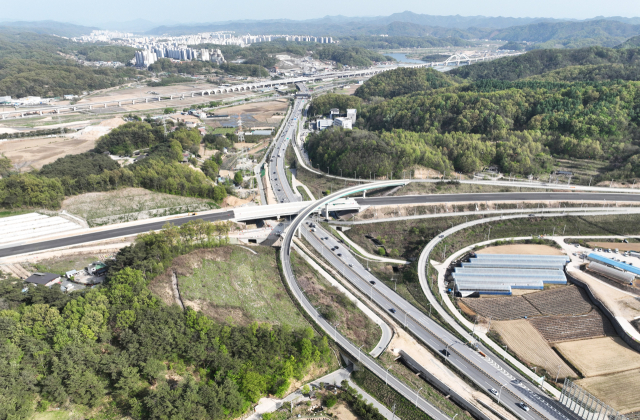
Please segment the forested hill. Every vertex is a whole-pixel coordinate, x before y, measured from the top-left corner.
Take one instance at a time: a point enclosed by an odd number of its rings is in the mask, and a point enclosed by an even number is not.
[[[370,99],[374,97],[391,98],[416,92],[421,92],[451,86],[453,82],[444,74],[432,69],[399,68],[395,71],[390,71],[381,73],[373,77],[356,90],[355,95],[363,99]]]
[[[99,47],[75,43],[59,37],[19,31],[13,30],[0,30],[0,91],[0,96],[24,97],[29,96],[55,97],[67,94],[79,94],[83,91],[97,90],[115,86],[123,83],[130,78],[134,78],[139,74],[134,68],[104,68],[96,69],[80,65],[73,61],[64,58],[60,53],[73,53],[79,49],[101,60],[111,60],[128,57],[131,51],[126,51],[123,56],[121,49],[126,47],[104,46],[104,51]]]
[[[618,45],[614,48],[618,49],[635,48],[640,48],[640,35],[636,36],[628,39],[619,45]]]
[[[452,70],[450,74],[464,79],[477,80],[495,79],[512,81],[540,75],[552,71],[575,66],[603,66],[600,76],[600,80],[613,79],[622,79],[633,80],[637,74],[634,70],[640,66],[640,49],[616,49],[600,47],[590,47],[586,48],[562,50],[558,49],[536,50],[518,56],[503,58],[488,62],[484,62],[462,67]],[[612,77],[606,77],[606,67],[612,65],[619,65],[629,70],[629,75],[625,77],[624,72],[620,72],[618,67],[612,66]]]

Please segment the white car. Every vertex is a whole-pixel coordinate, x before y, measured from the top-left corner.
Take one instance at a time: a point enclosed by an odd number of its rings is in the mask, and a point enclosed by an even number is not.
[[[489,392],[492,394],[497,396],[498,395],[498,391],[496,389],[492,388],[491,389],[490,387]]]

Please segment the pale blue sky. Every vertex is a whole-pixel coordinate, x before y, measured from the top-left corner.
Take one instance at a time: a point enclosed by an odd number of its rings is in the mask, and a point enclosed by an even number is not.
[[[168,21],[181,23],[252,19],[273,19],[278,18],[301,19],[316,18],[328,15],[363,16],[379,16],[407,10],[417,13],[439,15],[535,17],[574,18],[580,19],[591,18],[599,15],[632,17],[640,15],[640,0],[634,0],[416,0],[320,0],[315,2],[288,0],[143,0],[30,0],[26,2],[1,0],[0,20],[43,20],[47,19],[91,25],[103,22],[142,19],[158,22]]]

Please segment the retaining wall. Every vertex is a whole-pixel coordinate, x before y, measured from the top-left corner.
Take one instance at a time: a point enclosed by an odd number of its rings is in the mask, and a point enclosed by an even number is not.
[[[602,301],[599,300],[592,292],[588,284],[572,276],[569,272],[565,270],[565,273],[572,283],[581,288],[585,291],[594,305],[604,314],[614,327],[617,333],[623,341],[636,351],[640,352],[640,342],[636,341],[633,337],[629,336],[618,320]]]

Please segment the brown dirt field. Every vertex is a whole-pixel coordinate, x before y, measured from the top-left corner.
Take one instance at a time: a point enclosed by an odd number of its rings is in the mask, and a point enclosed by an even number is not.
[[[632,349],[618,337],[604,337],[587,340],[583,340],[560,343],[555,345],[556,349],[586,377],[590,377],[615,373],[640,368],[640,354],[636,352]]]
[[[599,310],[594,310],[586,315],[572,316],[561,316],[539,317],[528,320],[542,335],[548,342],[557,342],[573,340],[582,340],[592,338],[607,336],[616,336],[615,330],[606,317]]]
[[[522,361],[530,365],[543,367],[548,372],[556,373],[560,365],[560,378],[577,376],[573,370],[557,355],[542,336],[527,320],[521,319],[522,320],[503,321],[493,322],[492,327],[500,336],[502,340],[518,357]]]
[[[45,165],[54,161],[59,158],[69,154],[77,154],[87,152],[93,148],[97,139],[101,136],[107,133],[112,129],[124,123],[121,118],[115,118],[106,120],[97,125],[86,127],[76,133],[68,134],[62,137],[17,139],[0,142],[0,154],[4,154],[11,159],[12,163],[26,170],[30,167],[38,169]],[[53,126],[44,126],[48,129],[53,128]]]
[[[621,251],[640,251],[640,243],[631,243],[609,242],[589,242],[588,245],[592,247],[597,247],[606,249],[610,248],[611,249],[617,249]]]
[[[417,179],[424,179],[441,177],[442,175],[440,172],[433,169],[424,167],[418,167],[420,166],[412,168],[414,172],[413,177]]]
[[[237,207],[247,203],[251,202],[251,200],[245,200],[238,198],[234,196],[227,196],[223,201],[222,207]]]
[[[611,375],[587,378],[577,381],[578,384],[593,394],[601,400],[615,408],[623,414],[640,411],[640,392],[638,392],[638,378],[640,378],[640,370],[631,370],[622,373]]]
[[[334,417],[343,420],[359,420],[348,408],[345,403],[340,403],[328,410],[327,412],[334,415]]]
[[[545,245],[513,244],[515,245],[505,245],[488,247],[477,251],[477,253],[484,254],[511,254],[534,255],[564,255],[561,250]]]

